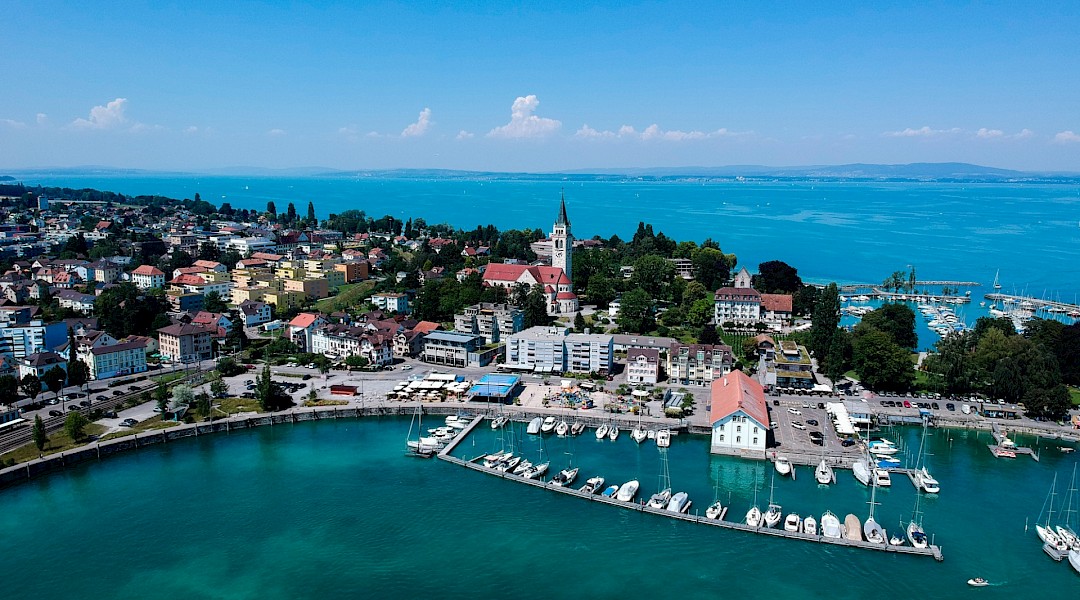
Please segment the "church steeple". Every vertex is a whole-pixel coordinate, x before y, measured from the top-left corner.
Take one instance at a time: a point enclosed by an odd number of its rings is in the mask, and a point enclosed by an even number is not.
[[[570,223],[567,216],[565,202],[565,194],[563,191],[561,194],[561,201],[559,214],[555,224],[569,227]]]
[[[558,218],[554,224],[551,236],[552,242],[552,266],[561,268],[569,279],[571,278],[573,241],[569,220],[567,216],[565,202],[565,194],[562,192]]]

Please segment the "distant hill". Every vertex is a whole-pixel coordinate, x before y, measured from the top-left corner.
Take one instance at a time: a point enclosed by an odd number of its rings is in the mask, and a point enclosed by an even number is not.
[[[717,167],[692,167],[613,169],[588,169],[569,171],[574,174],[616,174],[625,176],[668,177],[741,177],[764,178],[809,178],[882,180],[893,179],[918,180],[1002,180],[1068,176],[1079,176],[1075,174],[1036,173],[990,167],[964,163],[917,163],[892,165],[855,163],[856,164],[776,167],[757,165],[736,165]]]

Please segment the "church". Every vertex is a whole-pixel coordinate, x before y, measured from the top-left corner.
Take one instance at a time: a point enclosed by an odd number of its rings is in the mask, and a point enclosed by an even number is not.
[[[573,292],[573,287],[571,278],[573,241],[570,222],[567,215],[564,195],[560,203],[560,209],[551,234],[552,251],[551,266],[539,265],[516,265],[500,263],[490,263],[484,272],[483,279],[486,285],[504,287],[510,289],[519,284],[536,285],[542,285],[547,301],[549,315],[564,315],[576,313],[579,309],[577,296]]]

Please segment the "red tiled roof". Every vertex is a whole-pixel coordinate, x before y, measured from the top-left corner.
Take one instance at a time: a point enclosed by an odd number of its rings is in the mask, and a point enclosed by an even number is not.
[[[557,294],[556,299],[563,300],[575,299],[578,297],[574,293],[570,292],[561,292]]]
[[[441,329],[441,324],[433,322],[427,321],[421,321],[413,327],[412,331],[416,332],[425,333]]]
[[[719,421],[736,412],[741,411],[754,420],[763,428],[767,428],[769,424],[767,405],[762,386],[754,380],[740,371],[733,371],[711,383],[711,398],[710,423],[714,424]]]
[[[151,265],[142,265],[132,271],[132,275],[159,276],[164,276],[164,272],[157,268]]]
[[[300,328],[308,328],[318,319],[320,315],[313,313],[301,313],[295,317],[289,322],[289,326]]]
[[[767,311],[792,313],[793,296],[784,294],[761,294],[761,300],[762,308]]]
[[[203,278],[192,274],[182,274],[171,281],[170,283],[178,285],[203,285],[207,283]]]

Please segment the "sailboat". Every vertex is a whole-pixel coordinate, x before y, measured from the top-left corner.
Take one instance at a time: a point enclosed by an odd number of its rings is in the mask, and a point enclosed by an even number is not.
[[[595,434],[597,440],[603,440],[607,436],[608,432],[608,425],[605,423],[599,426],[596,431]]]
[[[714,474],[715,485],[714,483],[714,501],[706,510],[706,516],[708,519],[719,520],[723,513],[723,506],[719,498],[719,485],[718,468]]]
[[[500,415],[493,420],[492,419],[491,426],[492,429],[499,429],[506,425],[510,418],[506,415]]]
[[[858,481],[864,485],[870,485],[871,479],[871,472],[865,460],[860,460],[853,463],[853,475]]]
[[[757,529],[761,524],[762,514],[757,505],[757,497],[758,489],[755,481],[754,494],[754,500],[752,505],[746,514],[745,519],[746,524]]]
[[[1053,500],[1056,495],[1056,487],[1057,475],[1055,475],[1052,485],[1043,506],[1043,510],[1046,515],[1045,523],[1042,519],[1043,512],[1040,513],[1039,521],[1035,526],[1037,534],[1044,543],[1062,553],[1068,551],[1068,546],[1066,542],[1060,538],[1050,524],[1053,513]]]
[[[660,449],[661,465],[661,469],[658,478],[658,485],[659,491],[651,496],[647,504],[648,507],[656,509],[664,509],[672,497],[672,493],[670,485],[670,477],[666,450]]]
[[[619,438],[620,431],[619,427],[614,423],[610,426],[608,436],[611,441],[615,441]]]
[[[1076,551],[1080,551],[1080,536],[1073,527],[1073,520],[1069,515],[1078,512],[1073,506],[1074,497],[1077,491],[1076,482],[1076,465],[1074,465],[1072,477],[1066,503],[1066,507],[1063,512],[1064,516],[1064,522],[1055,526],[1055,531],[1060,539],[1068,545],[1071,550]]]
[[[831,467],[827,463],[825,458],[822,458],[815,470],[815,475],[816,481],[820,484],[827,485],[833,483],[834,479],[834,473]]]
[[[563,437],[567,436],[570,428],[569,424],[565,421],[560,421],[555,428],[555,432],[557,436]]]
[[[863,530],[865,537],[868,542],[880,544],[885,544],[888,538],[884,529],[878,524],[874,518],[874,508],[876,504],[876,490],[878,486],[876,484],[871,487],[872,493],[870,503],[870,509],[869,516],[863,524]]]
[[[443,445],[434,437],[422,436],[422,407],[418,404],[413,420],[410,424],[410,429],[407,435],[406,448],[412,455],[423,457],[431,457]],[[416,440],[412,438],[413,424],[416,424],[417,436]]]
[[[643,443],[647,438],[647,430],[639,423],[631,432],[631,436],[633,440],[639,444]]]
[[[570,456],[570,460],[568,466],[552,477],[550,483],[559,487],[566,487],[573,483],[579,472],[579,468],[573,466],[573,452],[565,452]]]
[[[927,432],[927,423],[924,419],[922,435],[918,456],[916,460],[916,469],[913,476],[916,486],[927,494],[936,494],[940,492],[939,482],[931,476],[926,466],[925,459],[925,444]]]
[[[770,496],[768,508],[764,516],[764,521],[766,526],[772,528],[776,526],[780,521],[782,517],[781,506],[774,503],[774,483],[775,475],[774,473],[770,487]]]
[[[998,269],[995,274],[994,282],[993,283],[993,287],[995,291],[1000,290],[1002,287],[999,281],[999,278],[1000,270]]]
[[[928,547],[928,539],[921,525],[921,514],[919,510],[921,496],[916,493],[916,501],[915,506],[911,520],[907,526],[906,531],[908,540],[913,547],[922,549]]]

